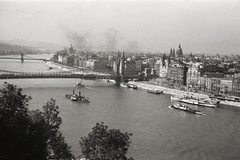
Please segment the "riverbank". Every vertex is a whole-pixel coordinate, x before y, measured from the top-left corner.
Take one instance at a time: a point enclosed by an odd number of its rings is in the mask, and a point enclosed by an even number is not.
[[[179,95],[192,94],[194,96],[201,98],[209,98],[209,96],[207,94],[195,93],[181,90],[173,89],[161,86],[154,85],[150,84],[148,84],[141,82],[136,82],[132,81],[128,82],[128,83],[136,85],[139,88],[148,90],[146,89],[154,89],[163,90],[163,93],[172,95],[176,96],[174,95]]]
[[[163,90],[163,93],[172,95],[176,96],[177,95],[183,95],[190,94],[194,97],[196,97],[208,99],[210,97],[206,94],[198,93],[196,93],[185,91],[174,89],[169,88],[155,85],[143,83],[144,82],[136,82],[132,81],[128,82],[128,83],[136,85],[139,88],[148,90],[146,89],[154,89]],[[222,101],[220,101],[220,104],[228,105],[231,106],[240,107],[240,103],[238,102]]]

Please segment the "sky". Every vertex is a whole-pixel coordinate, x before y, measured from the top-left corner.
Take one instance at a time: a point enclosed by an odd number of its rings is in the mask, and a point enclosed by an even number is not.
[[[0,0],[0,40],[22,39],[32,41],[37,41],[52,42],[60,45],[67,46],[71,45],[78,50],[109,51],[142,52],[165,53],[169,53],[171,48],[175,48],[175,50],[181,45],[184,54],[194,53],[217,54],[240,54],[240,0],[47,0],[43,1],[37,0]]]

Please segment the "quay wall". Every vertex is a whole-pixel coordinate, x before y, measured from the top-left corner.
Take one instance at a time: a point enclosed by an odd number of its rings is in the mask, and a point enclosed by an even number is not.
[[[209,98],[209,96],[205,94],[197,93],[190,92],[181,90],[174,89],[161,86],[154,85],[142,83],[143,82],[137,82],[131,81],[127,83],[132,84],[133,84],[137,86],[139,88],[148,90],[146,89],[154,89],[163,90],[163,93],[172,95],[176,96],[174,95],[184,95],[188,94],[201,98]]]

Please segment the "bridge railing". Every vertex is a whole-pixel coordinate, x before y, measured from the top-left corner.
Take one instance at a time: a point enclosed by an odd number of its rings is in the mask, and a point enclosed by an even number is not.
[[[116,77],[116,75],[107,75],[95,74],[89,73],[79,74],[68,72],[59,72],[43,73],[25,72],[0,72],[0,79],[14,79],[31,78],[77,78],[94,79],[115,79]]]

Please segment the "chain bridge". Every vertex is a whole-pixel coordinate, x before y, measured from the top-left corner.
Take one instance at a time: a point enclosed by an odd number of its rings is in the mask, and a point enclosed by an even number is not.
[[[116,81],[117,83],[124,82],[125,80],[137,78],[140,76],[137,73],[133,74],[125,74],[125,69],[126,67],[136,71],[135,67],[130,64],[126,64],[125,62],[126,60],[123,53],[121,57],[119,53],[118,52],[118,56],[116,60],[116,73],[108,74],[104,74],[93,72],[95,73],[82,73],[80,74],[74,71],[75,70],[70,71],[52,72],[46,72],[42,73],[36,72],[19,72],[3,70],[0,70],[0,79],[15,79],[34,78],[72,78],[91,79],[112,79]],[[24,60],[41,60],[46,61],[46,59],[39,59],[28,57],[23,57],[23,54],[21,54],[21,59],[20,57],[21,62],[24,62]],[[20,58],[10,57],[0,57],[0,59],[18,59]]]

